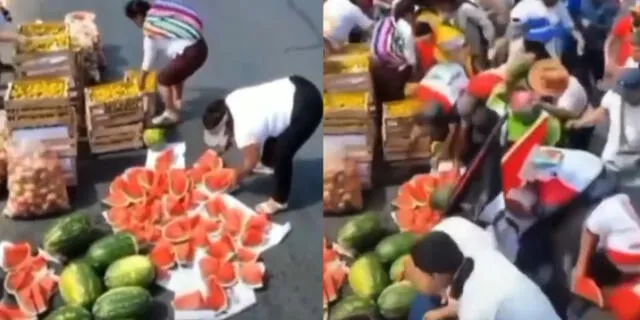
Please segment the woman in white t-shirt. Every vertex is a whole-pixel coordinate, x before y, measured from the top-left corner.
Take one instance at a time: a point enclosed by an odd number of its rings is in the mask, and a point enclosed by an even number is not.
[[[444,309],[426,310],[425,319],[447,319],[454,315],[460,320],[560,320],[549,300],[536,284],[520,271],[499,252],[488,248],[484,250],[475,250],[466,256],[453,238],[445,232],[433,230],[415,244],[405,266],[405,276],[420,293],[427,295],[440,295],[446,292],[448,306]]]
[[[238,181],[256,172],[264,173],[274,171],[275,187],[270,199],[258,205],[256,211],[269,214],[273,214],[286,209],[291,189],[294,156],[297,152],[312,135],[322,120],[323,108],[323,101],[321,93],[315,85],[305,78],[296,75],[237,89],[228,94],[224,99],[219,99],[208,106],[203,117],[205,143],[221,152],[227,151],[234,145],[243,152],[243,163],[236,171]]]
[[[323,9],[323,35],[325,42],[325,49],[331,52],[340,52],[349,39],[349,35],[356,27],[368,34],[373,27],[374,21],[367,16],[360,8],[348,0],[324,0]]]
[[[614,88],[606,92],[602,99],[600,108],[593,109],[580,119],[567,123],[568,128],[582,128],[590,126],[608,119],[610,124],[606,143],[601,155],[607,169],[619,176],[622,184],[631,187],[640,186],[640,173],[638,169],[640,165],[640,125],[636,119],[640,119],[640,68],[629,68],[622,71]]]

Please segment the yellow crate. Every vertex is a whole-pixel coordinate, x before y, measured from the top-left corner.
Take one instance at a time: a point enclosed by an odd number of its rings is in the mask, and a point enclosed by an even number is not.
[[[331,111],[335,111],[351,109],[356,110],[366,110],[369,102],[369,92],[332,92],[330,93],[324,93],[323,96],[324,110]]]
[[[385,103],[385,118],[402,118],[411,117],[418,112],[423,108],[425,104],[423,101],[416,99],[408,99],[402,100],[389,102]]]
[[[362,72],[368,72],[370,64],[370,55],[371,54],[367,53],[359,54],[349,54],[336,56],[332,56],[328,58],[324,61],[324,73],[327,74],[353,73]]]
[[[371,50],[370,48],[370,44],[366,43],[348,43],[344,48],[345,54],[362,54],[369,55]]]
[[[20,54],[29,53],[49,53],[61,51],[71,50],[71,41],[70,37],[68,33],[63,33],[58,35],[47,37],[39,37],[27,38],[24,43],[20,44],[17,48],[16,52]]]
[[[157,79],[157,72],[150,72],[146,79],[146,83],[144,87],[144,92],[156,92],[158,84]],[[124,81],[131,81],[136,82],[139,78],[140,74],[140,70],[134,69],[130,69],[130,70],[125,71]]]
[[[69,30],[67,25],[62,21],[48,21],[46,22],[34,22],[23,24],[18,27],[18,33],[26,37],[35,37],[52,36],[64,34],[68,34]]]
[[[27,100],[56,99],[63,99],[69,97],[69,91],[71,84],[69,79],[61,77],[62,78],[38,79],[34,79],[16,80],[10,84],[9,89],[8,100],[12,101]]]
[[[132,81],[122,81],[114,82],[90,87],[86,89],[89,100],[87,103],[103,103],[137,97],[140,93],[139,89],[137,84]]]

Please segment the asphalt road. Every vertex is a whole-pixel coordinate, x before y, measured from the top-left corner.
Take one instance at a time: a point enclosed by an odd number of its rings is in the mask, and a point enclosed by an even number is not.
[[[188,0],[205,21],[205,36],[209,46],[209,59],[203,68],[188,81],[185,96],[187,109],[185,120],[176,130],[174,139],[188,142],[187,163],[194,161],[204,150],[199,115],[207,103],[234,88],[293,74],[304,76],[321,86],[322,68],[322,56],[320,2],[295,0],[260,1],[236,0],[230,1]],[[257,293],[258,304],[232,319],[319,319],[321,315],[321,240],[323,228],[321,196],[322,186],[322,133],[319,129],[296,157],[290,205],[292,209],[277,216],[275,220],[279,222],[290,222],[294,228],[284,242],[263,254],[269,274],[268,288]],[[66,12],[77,10],[95,11],[102,32],[109,69],[107,73],[110,78],[120,77],[124,69],[139,66],[141,62],[141,31],[124,17],[123,8],[125,1],[78,0],[8,0],[16,23],[37,19],[48,20],[61,19]],[[142,152],[129,152],[94,158],[83,155],[79,164],[80,185],[75,196],[74,208],[86,210],[99,221],[100,200],[105,194],[109,181],[129,166],[143,164],[144,156]],[[53,220],[13,221],[3,217],[0,221],[0,239],[10,241],[28,241],[39,243],[42,232]],[[256,178],[237,194],[239,199],[252,206],[266,198],[270,182],[268,178]],[[171,313],[163,303],[157,302],[149,319],[172,319]],[[170,301],[170,293],[158,290],[158,301]],[[230,155],[230,161],[237,161],[237,155]],[[5,58],[8,54],[5,47],[2,51]]]

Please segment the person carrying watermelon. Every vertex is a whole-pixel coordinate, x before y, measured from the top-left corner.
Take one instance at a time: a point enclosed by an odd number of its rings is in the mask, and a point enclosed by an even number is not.
[[[313,83],[304,77],[294,75],[234,90],[225,97],[214,101],[206,109],[202,119],[204,129],[204,141],[210,147],[223,153],[229,150],[233,145],[243,152],[243,163],[235,169],[237,182],[255,173],[273,173],[275,181],[275,188],[268,200],[256,206],[256,212],[274,214],[287,209],[287,205],[292,187],[293,159],[298,151],[312,135],[322,120],[323,108],[323,101],[321,92]]]
[[[455,317],[460,320],[492,319],[497,320],[556,320],[560,319],[549,300],[536,284],[520,271],[498,251],[490,249],[476,249],[468,253],[463,253],[453,237],[442,231],[431,231],[417,242],[411,250],[405,266],[405,276],[423,296],[427,296],[420,310],[417,305],[410,315],[409,320],[427,319],[432,320],[443,320]],[[443,307],[435,301],[426,300],[444,296],[447,305]]]

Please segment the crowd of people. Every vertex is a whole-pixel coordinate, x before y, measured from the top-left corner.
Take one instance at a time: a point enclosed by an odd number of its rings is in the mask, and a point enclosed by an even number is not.
[[[610,311],[615,319],[640,320],[640,296],[637,277],[640,269],[640,217],[626,192],[640,184],[640,128],[635,121],[640,108],[640,3],[625,3],[614,0],[354,0],[324,0],[323,29],[325,55],[348,54],[349,43],[369,43],[371,58],[370,71],[376,103],[412,98],[424,100],[424,108],[414,115],[415,125],[410,139],[426,138],[443,143],[443,156],[461,165],[468,165],[501,119],[506,118],[501,144],[506,148],[518,142],[543,115],[548,120],[549,133],[543,144],[556,148],[547,150],[548,160],[537,164],[537,174],[546,174],[533,189],[531,206],[522,215],[506,203],[507,216],[512,215],[511,227],[518,229],[518,215],[526,227],[555,215],[567,215],[567,205],[579,198],[592,204],[582,222],[582,233],[565,285],[570,297]],[[414,247],[406,267],[406,276],[422,294],[414,303],[409,319],[526,320],[581,318],[571,311],[567,302],[558,301],[504,252],[490,227],[486,229],[463,218],[449,217],[443,221]],[[591,260],[596,252],[603,252],[619,276],[613,286],[605,286],[593,274]],[[595,126],[609,123],[604,150],[594,155],[592,139]],[[552,159],[549,154],[560,154],[565,160]],[[520,172],[503,172],[502,175],[516,175]]]

